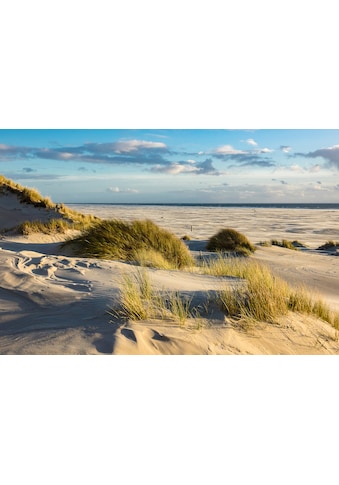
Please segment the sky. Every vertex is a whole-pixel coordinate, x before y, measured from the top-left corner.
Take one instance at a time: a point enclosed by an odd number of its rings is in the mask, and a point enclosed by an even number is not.
[[[1,129],[0,134],[0,173],[20,184],[38,189],[45,196],[50,196],[54,202],[75,203],[310,203],[339,203],[339,130],[329,129],[253,129],[167,129],[113,129],[69,129],[65,130],[51,129]]]

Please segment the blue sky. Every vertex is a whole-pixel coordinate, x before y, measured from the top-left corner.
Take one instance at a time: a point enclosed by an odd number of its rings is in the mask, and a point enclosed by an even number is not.
[[[288,129],[249,130],[211,129],[204,130],[150,129],[102,130],[98,129],[64,130],[51,129],[35,130],[2,129],[0,133],[0,173],[24,185],[37,188],[43,195],[51,197],[55,202],[76,203],[194,203],[317,202],[339,202],[339,130],[327,129],[314,130]]]

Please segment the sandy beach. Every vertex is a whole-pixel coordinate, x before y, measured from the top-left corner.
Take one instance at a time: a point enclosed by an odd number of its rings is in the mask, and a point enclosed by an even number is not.
[[[276,324],[261,323],[249,328],[229,322],[221,312],[216,311],[208,318],[190,319],[183,325],[167,320],[127,321],[113,319],[109,312],[119,301],[119,290],[123,277],[137,272],[141,268],[124,262],[75,257],[60,249],[60,243],[65,237],[36,234],[24,236],[6,234],[1,237],[0,263],[1,271],[0,300],[0,354],[222,354],[338,354],[339,350],[334,328],[327,323],[313,317],[291,313]],[[307,250],[294,251],[278,247],[259,247],[252,258],[266,263],[279,275],[293,285],[301,283],[309,287],[335,310],[339,310],[339,258],[315,249],[330,239],[339,239],[339,211],[289,209],[197,208],[142,206],[76,206],[76,210],[106,218],[132,219],[147,218],[180,237],[186,234],[192,239],[186,243],[196,257],[204,253],[207,239],[221,228],[230,227],[242,232],[255,244],[271,238],[297,240],[308,246]],[[231,284],[231,280],[177,270],[159,270],[151,268],[146,270],[154,287],[182,292],[204,304],[209,294],[224,285]],[[0,230],[7,228],[9,219],[16,224],[23,220],[41,218],[42,210],[17,203],[14,198],[0,197]]]

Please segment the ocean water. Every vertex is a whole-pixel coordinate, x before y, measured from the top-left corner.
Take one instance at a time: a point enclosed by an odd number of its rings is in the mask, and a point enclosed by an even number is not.
[[[173,232],[179,237],[189,235],[191,239],[206,240],[222,228],[230,227],[243,233],[254,243],[275,239],[287,239],[291,241],[297,240],[313,249],[330,240],[339,241],[339,204],[205,204],[201,205],[189,204],[66,204],[71,208],[86,214],[92,214],[104,219],[121,219],[129,221],[135,219],[149,219],[160,226]]]
[[[136,203],[121,204],[115,203],[82,203],[78,204],[66,204],[69,206],[101,206],[136,207],[140,206],[147,207],[153,206],[158,207],[203,207],[226,208],[260,208],[295,209],[318,209],[322,210],[335,209],[339,209],[339,203],[219,203],[221,204],[211,203],[200,204],[192,203],[144,203],[146,204]]]

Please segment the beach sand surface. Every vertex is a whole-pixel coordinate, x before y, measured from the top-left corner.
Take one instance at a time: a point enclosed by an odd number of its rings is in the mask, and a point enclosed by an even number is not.
[[[214,354],[301,354],[337,354],[339,350],[336,332],[330,325],[312,317],[290,313],[273,324],[262,323],[247,325],[229,320],[216,308],[206,316],[202,310],[200,317],[189,319],[183,324],[169,320],[127,321],[111,316],[111,310],[119,305],[119,292],[124,276],[137,274],[139,267],[123,262],[74,257],[59,248],[64,236],[49,236],[38,234],[27,236],[4,234],[0,242],[0,354],[195,354],[199,355]],[[329,239],[339,239],[339,211],[260,209],[157,207],[111,206],[83,207],[77,205],[72,208],[104,218],[139,219],[148,218],[179,236],[189,235],[192,240],[187,243],[196,257],[203,254],[207,239],[222,227],[232,227],[242,232],[254,243],[273,238],[297,239],[310,247],[306,250],[294,251],[278,247],[259,247],[253,257],[271,266],[274,271],[292,284],[303,284],[308,286],[334,309],[339,311],[339,258],[315,249]],[[234,285],[234,279],[213,277],[190,272],[146,269],[154,288],[163,291],[178,291],[190,298],[202,309],[208,304],[209,297],[223,285]],[[10,204],[0,201],[0,229],[8,228],[9,213],[14,213],[13,221],[41,219],[42,210],[17,203],[11,197]]]

